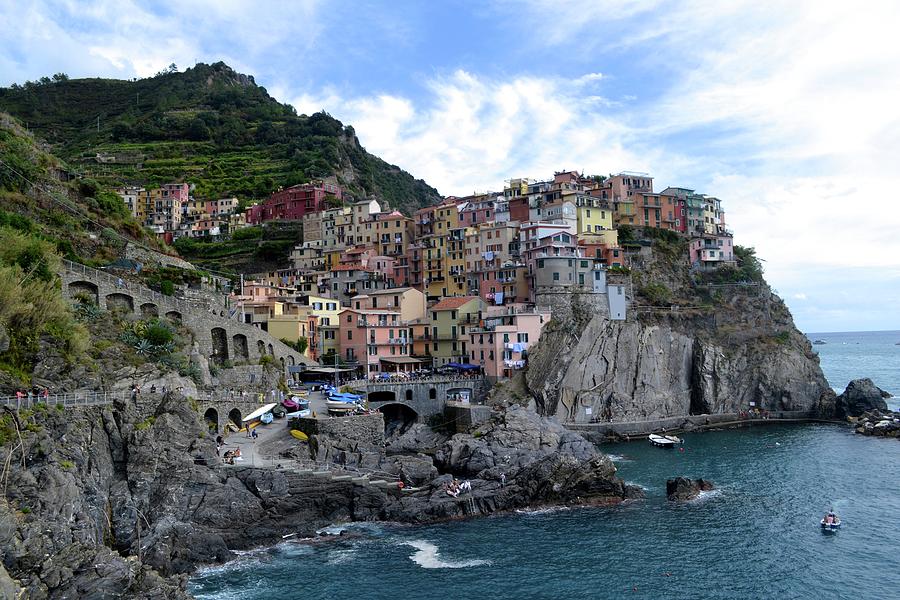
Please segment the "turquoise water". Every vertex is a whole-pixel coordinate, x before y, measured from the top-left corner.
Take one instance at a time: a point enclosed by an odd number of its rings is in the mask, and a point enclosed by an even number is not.
[[[605,445],[603,450],[615,456],[621,477],[646,489],[647,499],[618,506],[522,513],[423,527],[376,524],[354,524],[347,539],[325,544],[288,543],[244,555],[228,565],[202,570],[191,582],[191,592],[201,599],[287,600],[299,597],[355,600],[364,598],[451,599],[709,598],[714,599],[751,598],[879,599],[900,597],[897,550],[900,544],[900,442],[858,436],[845,428],[827,425],[769,426],[685,435],[684,451],[656,449],[645,442]],[[671,503],[664,498],[665,479],[677,475],[710,478],[718,489],[684,505]],[[840,514],[845,525],[837,534],[822,534],[817,520],[830,507]],[[847,365],[831,342],[819,347],[823,365]],[[889,376],[882,382],[873,373],[848,371],[828,376],[834,382],[867,375],[890,391]]]
[[[871,332],[815,333],[807,334],[811,341],[820,340],[827,343],[820,345],[814,345],[813,349],[819,354],[821,366],[830,384],[837,393],[841,393],[852,379],[863,377],[870,377],[875,384],[898,397],[888,400],[889,406],[895,410],[900,410],[900,344],[900,331],[876,331]]]

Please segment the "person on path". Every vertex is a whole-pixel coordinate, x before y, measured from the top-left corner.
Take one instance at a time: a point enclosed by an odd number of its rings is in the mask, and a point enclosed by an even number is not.
[[[506,483],[506,477],[505,473],[501,473],[500,476],[500,483],[501,487],[505,487]]]
[[[258,433],[255,428],[252,431],[252,437],[254,440],[258,438]]]

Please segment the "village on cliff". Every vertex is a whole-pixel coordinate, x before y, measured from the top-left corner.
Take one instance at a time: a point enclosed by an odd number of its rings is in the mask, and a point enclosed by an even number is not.
[[[643,246],[633,235],[633,228],[661,229],[688,240],[688,260],[692,270],[708,270],[735,263],[733,233],[726,225],[720,199],[673,186],[655,193],[651,175],[626,171],[607,177],[562,170],[546,181],[508,179],[502,192],[485,192],[463,197],[450,196],[409,216],[383,208],[377,199],[356,200],[333,180],[319,180],[282,189],[240,212],[237,199],[194,200],[190,183],[171,183],[155,189],[128,187],[117,190],[136,219],[169,242],[180,237],[226,237],[241,228],[293,221],[302,231],[302,241],[290,253],[290,265],[275,271],[245,275],[229,300],[233,316],[293,345],[312,361],[359,370],[360,377],[375,377],[441,366],[478,371],[493,382],[525,367],[529,350],[551,318],[551,305],[540,300],[554,294],[605,294],[611,320],[625,320],[628,309],[627,275],[632,265],[629,257]]]

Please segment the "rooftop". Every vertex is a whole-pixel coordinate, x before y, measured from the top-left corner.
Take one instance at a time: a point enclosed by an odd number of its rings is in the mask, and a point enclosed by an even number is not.
[[[472,301],[478,300],[479,296],[461,296],[455,297],[445,298],[439,301],[438,303],[431,307],[431,310],[439,311],[446,310],[452,310],[457,309]]]

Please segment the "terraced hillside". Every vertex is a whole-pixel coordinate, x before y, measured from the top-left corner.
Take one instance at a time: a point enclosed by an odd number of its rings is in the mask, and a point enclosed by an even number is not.
[[[237,195],[243,201],[264,197],[278,187],[302,183],[318,177],[334,176],[357,197],[374,194],[407,213],[438,200],[437,191],[408,173],[364,151],[352,129],[325,113],[298,116],[291,106],[277,102],[249,76],[239,74],[223,63],[199,64],[183,72],[165,72],[151,78],[129,81],[105,79],[71,79],[61,76],[0,89],[0,108],[21,120],[33,133],[50,143],[55,154],[68,161],[74,168],[106,185],[132,184],[155,185],[172,181],[188,181],[197,185],[195,196],[211,198]]]

